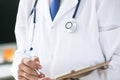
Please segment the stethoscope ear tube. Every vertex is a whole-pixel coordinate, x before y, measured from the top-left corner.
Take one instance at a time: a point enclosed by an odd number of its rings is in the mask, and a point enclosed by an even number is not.
[[[36,22],[36,8],[38,1],[39,0],[35,0],[34,6],[33,7],[30,13],[30,17],[34,12],[34,17],[33,21],[34,25]]]
[[[35,31],[36,19],[36,8],[38,1],[39,0],[35,0],[34,5],[29,15],[30,16],[34,15],[33,16],[33,28],[31,36],[32,36],[30,43],[30,45],[28,49],[25,51],[30,51],[28,52],[33,51],[33,47],[32,46],[34,38]]]
[[[34,6],[33,7],[30,13],[30,15],[32,15],[36,8],[36,6],[38,2],[38,0],[35,0]]]
[[[80,4],[81,0],[78,0],[78,2],[74,13],[72,17],[74,20],[76,17],[76,15]]]

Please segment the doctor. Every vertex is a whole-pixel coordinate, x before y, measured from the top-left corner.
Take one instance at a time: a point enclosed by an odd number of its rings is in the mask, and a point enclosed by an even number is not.
[[[58,2],[53,2],[54,0],[20,0],[17,18],[15,30],[16,37],[17,43],[17,50],[15,53],[12,69],[12,73],[16,80],[47,80],[54,79],[59,76],[63,74],[69,73],[72,70],[77,70],[86,67],[91,66],[102,63],[106,61],[110,61],[109,62],[108,68],[104,69],[100,69],[93,71],[89,74],[79,80],[120,80],[120,76],[118,75],[120,72],[120,52],[118,46],[120,42],[120,0],[59,0],[61,1],[56,0]]]

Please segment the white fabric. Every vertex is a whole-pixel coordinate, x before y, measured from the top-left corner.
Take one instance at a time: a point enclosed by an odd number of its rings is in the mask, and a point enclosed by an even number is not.
[[[81,80],[120,80],[120,76],[118,75],[120,71],[120,63],[119,65],[120,60],[120,56],[117,55],[120,54],[120,53],[114,54],[114,52],[118,45],[120,41],[120,8],[120,0],[82,0],[75,19],[77,23],[77,31],[73,33],[67,33],[65,29],[65,23],[71,20],[73,14],[75,10],[76,6],[78,0],[63,0],[63,1],[57,15],[56,16],[53,22],[52,22],[49,10],[49,1],[47,0],[38,0],[38,3],[36,8],[37,12],[37,17],[36,19],[37,21],[35,29],[35,34],[32,47],[34,48],[32,56],[36,55],[39,56],[41,64],[43,65],[43,70],[42,68],[43,73],[44,73],[51,78],[54,78],[62,74],[68,73],[72,70],[80,69],[89,66],[95,65],[101,63],[105,61],[104,54],[107,60],[111,60],[109,66],[110,66],[108,69],[104,70],[98,70],[94,71],[90,74]],[[32,19],[33,21],[33,16],[29,16],[30,12],[32,9],[35,0],[20,0],[19,8],[17,18],[15,30],[16,38],[18,46],[18,49],[15,54],[12,71],[13,75],[17,77],[17,66],[20,62],[21,60],[24,56],[24,51],[30,47],[31,40],[33,31],[33,26]],[[117,25],[117,28],[113,28],[116,27]],[[112,29],[110,28],[113,27]]]

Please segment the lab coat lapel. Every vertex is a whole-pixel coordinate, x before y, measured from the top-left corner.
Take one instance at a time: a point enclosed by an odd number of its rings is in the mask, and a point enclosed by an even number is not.
[[[44,11],[43,9],[44,13],[43,16],[44,14],[44,16],[47,20],[49,24],[47,25],[51,25],[52,23],[52,21],[50,13],[50,6],[49,8],[50,4],[50,0],[43,0],[43,4],[42,2],[43,6]]]
[[[76,7],[78,0],[63,0],[63,3],[62,3],[58,12],[55,18],[54,17],[54,21],[52,21],[50,13],[50,6],[49,8],[50,4],[49,0],[44,0],[43,7],[44,7],[44,11],[45,13],[44,14],[46,18],[47,19],[50,26],[53,27],[53,26],[56,22],[57,21],[58,21],[60,17],[61,17],[70,10],[75,7]]]
[[[54,22],[55,22],[66,13],[74,7],[76,7],[78,0],[63,0],[63,3],[62,3],[58,12],[54,20]]]

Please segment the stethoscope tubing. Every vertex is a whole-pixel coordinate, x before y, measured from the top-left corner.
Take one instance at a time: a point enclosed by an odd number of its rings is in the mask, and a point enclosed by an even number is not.
[[[39,0],[35,0],[35,2],[33,8],[30,13],[30,17],[34,12],[34,16],[33,23],[36,23],[36,8],[38,1]],[[78,2],[76,8],[72,17],[74,20],[76,17],[76,16],[78,9],[80,5],[81,0],[78,0]]]
[[[78,2],[74,13],[72,17],[74,20],[76,17],[76,16],[78,9],[80,5],[81,0],[78,0]]]
[[[38,1],[39,0],[35,0],[34,6],[33,7],[30,13],[30,17],[33,13],[34,14],[33,17],[34,15],[33,21],[34,25],[33,28],[34,26],[33,30],[32,39],[29,50],[30,51],[34,50],[33,49],[32,45],[34,36],[35,29],[36,19],[36,8]],[[77,12],[81,2],[81,0],[78,0],[78,2],[75,9],[74,13],[72,17],[73,20],[76,18]],[[71,26],[73,26],[73,22],[72,21],[68,21],[65,25],[65,28],[68,30],[72,28],[75,28]],[[72,24],[71,25],[70,27],[66,27],[68,22],[68,24]],[[107,61],[105,56],[103,52],[103,56],[105,57],[105,61]],[[74,24],[76,25],[75,21]]]
[[[34,12],[34,16],[33,23],[36,23],[36,8],[38,1],[39,0],[35,0],[35,2],[33,8],[30,13],[30,17]]]
[[[31,46],[29,50],[32,51],[34,49],[32,47],[33,39],[35,31],[34,32],[36,25],[35,27],[36,23],[36,8],[38,1],[39,0],[35,0],[34,4],[29,16],[31,16],[33,13],[33,21],[34,25],[33,28],[34,26],[33,31],[32,37],[33,35],[32,40],[31,42],[30,45]],[[80,4],[81,0],[78,0],[78,2],[76,6],[76,8],[72,17],[74,20],[76,17],[76,15]],[[65,26],[67,30],[68,29],[71,29],[73,24],[70,20],[69,22],[67,22]],[[67,28],[66,25],[67,27],[67,23],[71,23],[71,27]]]

